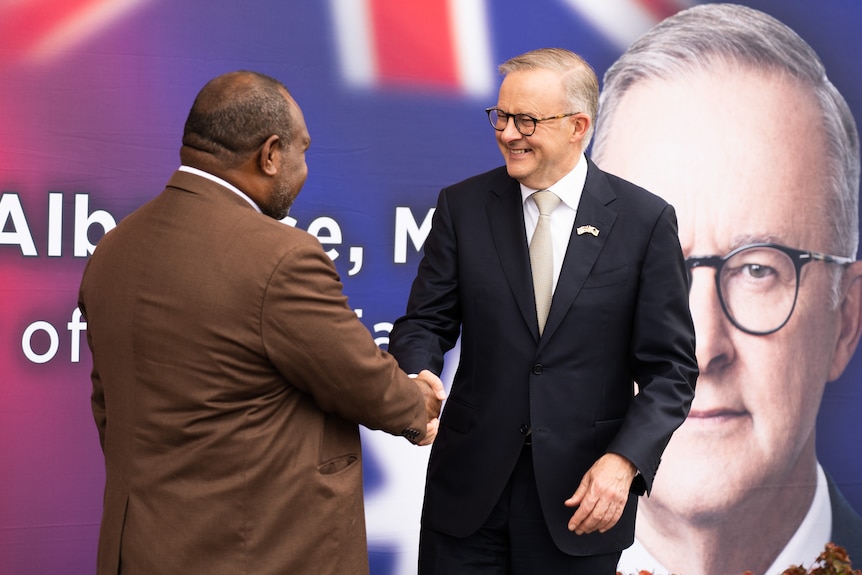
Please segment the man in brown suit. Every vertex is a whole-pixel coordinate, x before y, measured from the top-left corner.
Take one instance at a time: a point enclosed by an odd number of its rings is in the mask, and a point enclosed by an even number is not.
[[[185,126],[180,167],[161,194],[128,217],[101,240],[83,276],[78,303],[88,322],[88,342],[93,355],[92,406],[106,462],[106,481],[98,557],[98,574],[360,574],[368,572],[363,501],[359,423],[427,445],[434,438],[444,388],[429,371],[412,380],[381,350],[347,304],[336,269],[315,237],[281,223],[307,176],[305,153],[311,141],[300,109],[282,83],[253,72],[233,72],[210,81],[197,96]]]

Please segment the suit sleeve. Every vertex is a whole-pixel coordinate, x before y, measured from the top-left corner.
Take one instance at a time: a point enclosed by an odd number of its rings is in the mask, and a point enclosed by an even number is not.
[[[335,267],[316,240],[302,241],[281,260],[267,286],[262,309],[262,335],[264,347],[270,359],[289,383],[309,394],[323,411],[336,413],[346,419],[373,429],[381,429],[393,435],[404,435],[412,441],[420,440],[425,436],[426,423],[424,399],[416,383],[400,370],[394,358],[375,344],[371,335],[349,306]]]
[[[689,309],[688,277],[678,238],[675,211],[668,204],[658,219],[646,249],[636,307],[631,345],[633,373],[639,391],[633,400],[622,427],[608,450],[626,456],[640,471],[642,484],[635,491],[649,493],[663,452],[673,433],[686,418],[693,398],[698,369],[695,353],[695,333]]]
[[[91,380],[92,384],[91,397],[91,407],[100,440],[101,447],[104,453],[105,445],[106,413],[104,390],[99,372],[95,360],[91,369]],[[84,295],[87,270],[92,260],[87,262],[78,298],[78,306],[86,323],[87,315],[84,299]],[[86,335],[89,348],[93,350],[91,330],[87,330]]]
[[[427,369],[439,375],[442,371],[444,354],[455,346],[460,332],[461,318],[461,304],[459,296],[458,251],[457,238],[447,197],[447,189],[440,193],[432,222],[432,228],[424,245],[424,254],[411,290],[405,315],[397,320],[390,335],[389,350],[398,360],[404,370],[414,373]]]

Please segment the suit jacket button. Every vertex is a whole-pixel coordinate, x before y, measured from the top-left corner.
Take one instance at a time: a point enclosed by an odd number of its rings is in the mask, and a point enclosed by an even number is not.
[[[421,432],[418,430],[409,427],[402,430],[402,434],[405,438],[414,443],[419,436]]]
[[[530,432],[530,427],[526,424],[522,424],[519,429],[520,433],[525,435]]]
[[[535,364],[532,370],[533,374],[537,375],[541,375],[543,372],[543,365],[541,364]]]

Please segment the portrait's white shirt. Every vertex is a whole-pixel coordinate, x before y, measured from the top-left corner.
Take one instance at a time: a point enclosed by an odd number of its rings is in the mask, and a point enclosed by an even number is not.
[[[180,165],[179,171],[191,173],[207,179],[216,183],[232,191],[245,200],[257,211],[262,213],[260,208],[250,197],[228,182],[220,178],[202,170],[190,166]]]
[[[792,566],[799,565],[808,566],[812,564],[823,550],[825,545],[831,540],[832,511],[826,478],[822,468],[818,463],[817,470],[817,484],[814,497],[807,513],[802,522],[788,543],[770,567],[765,571],[764,575],[779,575]],[[636,538],[633,545],[624,551],[617,569],[624,575],[636,574],[640,570],[650,571],[656,575],[666,575],[670,571],[656,560],[643,546]]]
[[[552,291],[556,287],[574,223],[577,209],[584,188],[587,172],[587,162],[585,157],[582,153],[579,161],[573,169],[556,183],[546,189],[554,193],[562,200],[552,213],[550,222],[551,226],[554,272],[553,276]],[[538,221],[539,213],[538,208],[534,201],[528,198],[538,189],[529,188],[520,184],[524,214],[524,218],[528,244],[532,238]]]

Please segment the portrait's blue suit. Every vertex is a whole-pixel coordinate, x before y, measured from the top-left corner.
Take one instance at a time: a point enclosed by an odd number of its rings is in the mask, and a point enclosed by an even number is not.
[[[461,336],[460,360],[429,461],[422,527],[460,537],[473,533],[482,525],[503,492],[530,430],[536,482],[546,523],[557,546],[571,556],[616,552],[633,543],[637,495],[650,490],[665,445],[688,413],[697,374],[693,327],[688,307],[688,282],[672,206],[639,187],[604,172],[589,160],[586,181],[544,333],[539,335],[520,187],[503,166],[442,190],[405,315],[397,321],[391,334],[389,349],[408,373],[428,368],[440,374],[445,354]],[[620,522],[608,532],[577,536],[566,528],[574,509],[563,506],[590,467],[607,451],[626,456],[640,471]]]
[[[862,519],[846,499],[827,472],[827,481],[832,511],[832,526],[831,541],[845,549],[848,553],[850,558],[857,569],[862,565]]]

